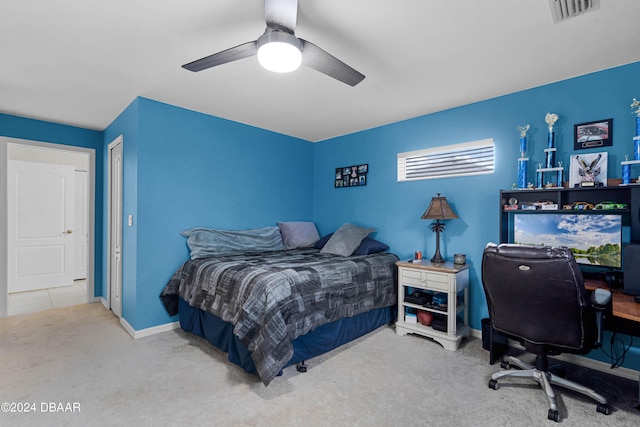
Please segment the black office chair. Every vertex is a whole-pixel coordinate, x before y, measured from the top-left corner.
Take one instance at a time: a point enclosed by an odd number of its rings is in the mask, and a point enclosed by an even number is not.
[[[484,251],[482,266],[482,280],[487,300],[492,328],[510,338],[520,342],[526,351],[536,355],[535,367],[511,356],[506,357],[501,364],[502,369],[509,369],[512,365],[522,370],[505,370],[493,374],[489,382],[489,388],[499,389],[498,380],[504,377],[523,377],[535,379],[546,394],[549,404],[548,419],[558,422],[560,417],[551,383],[583,394],[597,401],[597,411],[606,415],[610,413],[606,398],[593,390],[549,372],[547,356],[568,353],[585,354],[598,346],[601,338],[601,323],[584,287],[582,274],[570,250],[564,247],[544,247],[501,244],[497,246],[489,243]],[[602,310],[610,299],[610,293],[604,290],[604,295],[598,291],[596,308]]]

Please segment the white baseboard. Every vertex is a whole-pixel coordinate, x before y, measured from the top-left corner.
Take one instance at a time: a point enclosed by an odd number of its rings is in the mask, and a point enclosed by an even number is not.
[[[610,364],[583,356],[574,354],[564,353],[563,354],[551,356],[554,359],[560,360],[565,362],[592,369],[605,373],[636,381],[640,379],[640,373],[632,369],[621,367],[612,369]],[[471,329],[471,336],[482,339],[482,334],[481,330]],[[525,350],[518,342],[509,340],[509,347]]]
[[[120,322],[126,331],[131,335],[134,340],[164,332],[174,330],[180,328],[180,325],[178,321],[157,326],[140,330],[135,330],[124,318],[120,318]]]
[[[180,328],[180,325],[178,321],[157,326],[140,330],[135,330],[125,319],[121,317],[120,319],[120,323],[127,332],[131,335],[134,340],[137,339],[173,330]],[[96,301],[99,300],[106,309],[110,310],[108,301],[102,297],[96,297]]]

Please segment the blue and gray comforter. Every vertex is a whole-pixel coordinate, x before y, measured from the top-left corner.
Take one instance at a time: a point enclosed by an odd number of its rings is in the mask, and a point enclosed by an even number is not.
[[[344,257],[328,254],[320,254],[318,249],[298,249],[272,252],[247,253],[186,261],[175,273],[162,292],[161,297],[169,314],[176,314],[178,296],[194,307],[207,311],[234,325],[234,333],[249,349],[261,380],[267,386],[293,356],[292,340],[322,325],[346,317],[351,317],[370,310],[393,305],[396,301],[395,264],[399,257],[389,253]]]

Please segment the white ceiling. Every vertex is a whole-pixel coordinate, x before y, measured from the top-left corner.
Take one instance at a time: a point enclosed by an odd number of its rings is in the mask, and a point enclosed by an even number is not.
[[[601,0],[599,9],[554,25],[548,0],[300,0],[296,36],[309,40],[366,75],[365,81],[353,88],[304,66],[290,74],[275,74],[260,68],[255,56],[196,73],[181,69],[182,64],[258,38],[265,29],[262,0],[0,0],[0,112],[100,130],[109,125],[137,95],[311,141],[322,140],[530,88],[640,60],[640,0]]]

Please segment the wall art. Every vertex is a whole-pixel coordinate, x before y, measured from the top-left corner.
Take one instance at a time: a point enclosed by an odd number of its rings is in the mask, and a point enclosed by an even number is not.
[[[594,153],[575,155],[571,155],[570,174],[570,188],[577,187],[598,187],[607,186],[607,164],[608,156],[606,151],[599,153]]]
[[[359,186],[363,186],[367,184],[368,164],[362,164],[345,167],[336,168],[334,186],[336,188],[341,188]]]
[[[574,150],[586,149],[591,148],[607,146],[612,146],[612,131],[613,133],[612,119],[605,119],[607,120],[602,120],[574,125]]]

